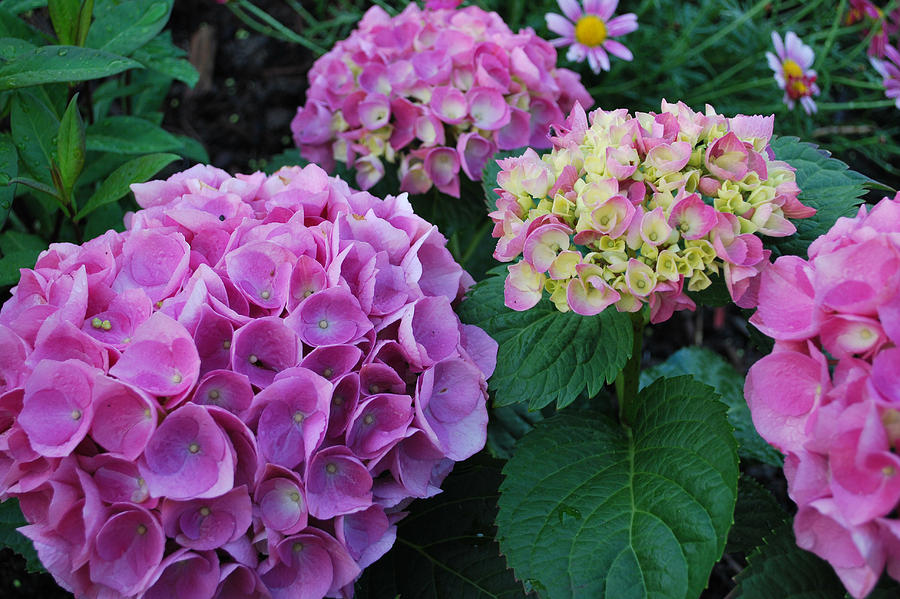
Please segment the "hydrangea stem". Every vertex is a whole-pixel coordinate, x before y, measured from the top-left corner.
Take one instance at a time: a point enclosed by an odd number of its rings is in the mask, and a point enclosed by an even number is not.
[[[645,318],[645,310],[631,313],[631,319],[633,336],[632,351],[631,355],[623,369],[618,375],[615,381],[616,394],[619,402],[619,413],[621,422],[629,426],[635,423],[638,408],[637,399],[641,366],[643,331],[646,323]]]

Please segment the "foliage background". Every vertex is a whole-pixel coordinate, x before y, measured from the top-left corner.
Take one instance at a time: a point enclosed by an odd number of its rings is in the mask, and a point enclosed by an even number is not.
[[[845,26],[846,0],[690,0],[621,0],[618,12],[636,12],[641,28],[623,39],[636,56],[633,64],[614,59],[611,72],[594,75],[585,64],[568,64],[561,55],[560,65],[577,69],[600,107],[658,111],[660,98],[683,100],[698,110],[708,101],[721,113],[776,114],[776,133],[815,142],[866,176],[900,188],[900,118],[864,55],[868,43],[862,24]],[[195,148],[158,175],[185,169],[204,151],[211,163],[234,173],[268,169],[297,160],[288,124],[304,98],[306,72],[320,53],[348,35],[370,2],[351,0],[233,2],[230,10],[209,0],[177,0],[167,30],[197,70],[197,83],[156,82],[152,106],[163,129]],[[414,505],[393,553],[371,568],[358,587],[359,597],[437,597],[427,590],[440,582],[460,596],[517,597],[524,591],[512,580],[493,540],[500,459],[508,457],[513,441],[555,410],[553,404],[529,413],[519,405],[494,410],[489,454],[457,469],[443,496]],[[646,333],[644,361],[667,375],[680,374],[697,361],[715,362],[718,381],[704,380],[722,392],[731,413],[742,408],[735,392],[747,367],[760,355],[750,339],[743,316],[738,310],[701,308],[694,314],[682,314]],[[738,508],[753,517],[736,524],[702,598],[724,598],[749,556],[767,552],[820,568],[814,579],[824,586],[816,597],[842,597],[816,558],[783,541],[783,530],[761,552],[753,550],[791,510],[779,469],[769,463],[778,458],[764,447],[754,447],[759,459],[743,459]],[[801,110],[788,111],[764,58],[773,29],[782,34],[791,29],[815,49],[820,88],[819,113],[809,118]],[[0,551],[0,597],[69,597],[46,575],[27,574],[22,560],[7,549]],[[3,232],[74,241],[83,233],[63,226],[48,236],[45,205],[21,190]],[[560,11],[553,0],[476,1],[476,5],[498,11],[512,27],[529,26],[548,39],[543,13]],[[44,32],[51,31],[47,16],[37,1],[28,21]],[[127,196],[115,206],[109,226],[135,204]],[[115,97],[108,106],[112,114],[124,114],[134,107]],[[760,568],[743,575],[765,590],[766,573]],[[103,81],[80,83],[79,92],[97,92]],[[584,408],[585,397],[571,396],[569,411]],[[668,360],[679,348],[690,345],[703,347]],[[405,2],[378,2],[388,11],[400,10]],[[442,205],[430,208],[446,216],[454,207]],[[463,576],[479,564],[472,580]],[[749,432],[741,444],[755,443]],[[8,109],[1,124],[8,130]]]

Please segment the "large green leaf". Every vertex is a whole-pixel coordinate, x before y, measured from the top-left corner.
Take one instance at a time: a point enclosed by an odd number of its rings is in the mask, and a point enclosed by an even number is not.
[[[0,228],[2,228],[10,211],[14,197],[15,189],[15,184],[9,184],[10,180],[18,176],[18,155],[11,137],[4,133],[0,135],[0,177],[4,178],[0,182]]]
[[[866,184],[874,183],[867,177],[850,169],[846,164],[832,157],[829,152],[810,143],[800,141],[795,137],[778,137],[771,142],[771,146],[778,160],[786,161],[796,169],[796,181],[801,191],[799,198],[803,204],[816,208],[818,212],[810,218],[791,221],[797,226],[797,234],[784,238],[766,238],[767,245],[777,255],[792,254],[806,257],[807,248],[814,239],[827,232],[839,217],[854,215],[866,191]]]
[[[110,76],[132,68],[143,68],[141,64],[122,56],[90,48],[83,48],[72,46],[43,46],[18,56],[17,60],[0,65],[0,91],[55,82],[70,82],[94,79]]]
[[[115,4],[107,10],[94,11],[96,18],[87,35],[86,44],[90,47],[126,56],[152,39],[162,30],[169,18],[174,0],[132,0]]]
[[[60,127],[57,139],[57,159],[62,180],[66,193],[70,193],[74,186],[76,181],[82,170],[85,158],[85,130],[78,106],[78,94],[74,94],[60,122]]]
[[[30,540],[15,529],[28,523],[22,514],[17,499],[11,498],[0,504],[0,546],[8,547],[18,554],[25,558],[28,572],[42,572],[44,569]]]
[[[47,248],[47,243],[39,237],[10,230],[0,233],[0,252],[2,256],[0,260],[0,286],[7,286],[15,284],[19,279],[20,275],[19,270],[23,268],[30,268],[34,266],[37,257],[40,252]]]
[[[738,464],[736,445],[725,415],[726,407],[716,400],[714,390],[687,377],[659,380],[640,392],[634,429],[624,427],[608,417],[564,413],[542,422],[517,444],[515,454],[505,466],[497,521],[500,546],[517,575],[549,598],[589,597],[611,599],[696,599],[707,584],[709,573],[725,547],[737,495]]]
[[[36,45],[43,43],[42,33],[12,13],[8,8],[9,2],[7,1],[0,6],[0,37],[9,38],[18,38]]]
[[[522,402],[507,406],[493,407],[490,410],[487,435],[487,448],[493,456],[502,459],[508,459],[512,456],[514,447],[517,441],[533,429],[535,424],[543,418],[541,412],[536,410],[529,410],[527,405]]]
[[[570,404],[585,389],[590,396],[596,395],[605,383],[612,382],[630,357],[632,345],[632,329],[629,315],[609,309],[594,317],[586,317],[570,312],[561,314],[546,297],[530,310],[518,312],[506,307],[503,296],[504,279],[505,269],[501,267],[492,271],[494,275],[474,286],[458,311],[463,322],[479,326],[499,343],[497,367],[489,382],[496,395],[496,404],[501,406],[525,401],[534,410],[555,402],[560,408]]]
[[[738,497],[735,509],[734,524],[729,532],[726,553],[738,552],[747,554],[762,544],[765,537],[769,536],[774,529],[778,528],[788,515],[785,509],[781,507],[773,496],[754,478],[743,473],[739,479]]]
[[[722,356],[709,349],[697,346],[681,348],[664,362],[645,370],[641,375],[641,385],[647,385],[660,376],[692,375],[696,379],[715,388],[728,408],[728,418],[735,431],[740,455],[780,467],[784,463],[781,454],[762,439],[753,426],[751,415],[743,394],[744,378]]]
[[[172,154],[149,154],[129,161],[119,167],[109,175],[76,215],[76,221],[102,206],[116,201],[129,192],[131,184],[144,182],[175,160],[179,160],[179,156]]]
[[[78,20],[81,4],[80,0],[49,0],[48,5],[48,9],[52,24],[58,40],[61,45],[74,45],[78,24]]]
[[[199,79],[199,74],[190,62],[184,58],[185,52],[173,44],[170,31],[163,31],[143,46],[137,49],[131,54],[132,58],[140,62],[147,68],[157,71],[183,82],[192,88]]]
[[[766,536],[765,544],[759,547],[748,559],[748,565],[736,578],[737,586],[730,596],[736,599],[773,599],[773,590],[777,589],[777,599],[843,599],[845,595],[843,586],[829,564],[815,555],[800,548],[796,544],[792,528],[790,522],[784,522],[773,532]]]
[[[11,104],[10,122],[12,137],[20,158],[26,169],[37,179],[45,183],[50,183],[49,166],[57,151],[52,140],[59,128],[60,120],[42,89],[38,88],[34,90],[21,90],[14,95]]]
[[[357,584],[357,599],[382,599],[399,595],[405,599],[503,599],[524,598],[526,594],[521,583],[517,582],[500,554],[495,535],[494,520],[502,462],[480,455],[463,464],[458,464],[443,484],[443,492],[433,498],[414,502],[409,508],[410,515],[399,522],[397,540],[390,552],[366,570],[364,576]]]
[[[88,150],[130,154],[140,154],[176,150],[183,145],[178,139],[157,125],[147,120],[133,116],[112,116],[101,120],[88,127],[86,131],[86,146]]]

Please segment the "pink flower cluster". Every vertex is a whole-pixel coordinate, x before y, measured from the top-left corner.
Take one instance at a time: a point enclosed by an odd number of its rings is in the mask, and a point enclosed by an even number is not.
[[[662,101],[662,112],[629,114],[625,109],[592,112],[590,125],[584,110],[577,105],[553,142],[553,151],[540,157],[533,151],[500,162],[497,209],[490,215],[494,222],[493,236],[499,239],[493,257],[507,263],[522,255],[523,259],[510,267],[504,295],[508,307],[523,311],[537,304],[546,289],[558,310],[593,316],[613,303],[619,311],[636,311],[649,303],[652,323],[667,320],[675,310],[695,308],[684,290],[699,291],[711,285],[710,275],[722,276],[734,301],[741,307],[755,307],[760,271],[770,262],[758,234],[788,236],[797,230],[787,218],[805,218],[816,211],[799,202],[793,167],[775,159],[769,145],[775,117],[751,116],[722,117],[708,105],[705,114],[695,112],[682,103],[672,104]]]
[[[576,73],[556,66],[557,50],[528,28],[515,35],[497,14],[472,5],[455,11],[452,2],[444,2],[447,8],[423,11],[413,1],[394,19],[377,5],[368,10],[353,33],[316,62],[310,70],[306,104],[299,110],[290,127],[303,157],[331,171],[336,160],[355,168],[358,187],[368,189],[384,176],[386,163],[399,162],[400,190],[420,195],[435,186],[442,193],[460,197],[460,171],[472,181],[480,180],[483,166],[498,151],[528,146],[547,148],[549,125],[560,122],[576,100],[587,106],[593,103]]]
[[[142,210],[129,216],[125,233],[110,232],[83,245],[52,244],[27,271],[0,312],[0,498],[17,497],[29,525],[19,530],[33,541],[42,562],[60,584],[80,597],[285,598],[348,597],[361,570],[390,549],[410,498],[433,496],[452,465],[482,449],[486,434],[486,380],[495,366],[497,345],[479,328],[461,324],[452,307],[472,280],[452,258],[438,229],[414,214],[404,195],[378,200],[311,166],[235,177],[212,167],[198,166],[168,179],[132,186]]]
[[[746,380],[744,392],[757,430],[769,443],[785,453],[785,469],[791,497],[799,507],[793,526],[798,544],[830,562],[852,596],[860,598],[870,593],[886,564],[889,575],[900,581],[900,522],[896,511],[900,503],[900,346],[900,193],[892,199],[885,198],[867,213],[863,206],[855,218],[843,218],[809,247],[809,261],[795,256],[781,256],[762,274],[758,309],[750,321],[761,331],[776,340],[773,352],[753,365]]]

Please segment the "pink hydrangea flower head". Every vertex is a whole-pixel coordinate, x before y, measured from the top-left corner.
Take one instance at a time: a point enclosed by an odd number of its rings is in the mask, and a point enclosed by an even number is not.
[[[111,231],[83,245],[54,244],[27,270],[0,314],[0,497],[16,497],[29,524],[20,530],[34,542],[40,559],[57,580],[76,595],[106,599],[184,597],[195,599],[351,596],[354,578],[392,547],[402,510],[413,498],[433,496],[454,463],[482,449],[486,435],[486,379],[496,366],[497,344],[477,327],[462,324],[453,310],[473,281],[453,259],[439,230],[416,215],[405,195],[380,200],[312,166],[284,168],[274,175],[235,175],[202,165],[160,181],[134,186],[141,210],[129,216],[124,233]],[[482,12],[465,9],[451,12],[469,25],[440,33],[437,54],[390,70],[368,64],[358,95],[343,101],[346,117],[373,134],[391,126],[383,119],[422,110],[409,100],[388,94],[451,76],[449,65],[465,63],[477,42],[462,31],[478,31]],[[474,175],[497,147],[486,129],[457,136],[458,149],[434,145],[416,157],[431,186],[458,186],[460,169]],[[407,21],[377,35],[380,46],[412,47],[420,29]],[[500,78],[511,57],[497,42],[482,43],[483,69]],[[309,112],[308,140],[330,132],[332,117],[325,105]],[[334,63],[335,95],[356,85],[353,73]],[[528,67],[543,55],[538,51],[513,60],[525,78],[542,76]],[[391,19],[373,8],[361,27],[382,27]],[[446,118],[462,91],[447,80]],[[482,124],[497,124],[491,101],[480,105]],[[427,122],[443,135],[445,123],[430,113]],[[497,99],[483,78],[484,98]],[[351,153],[359,140],[347,137]]]
[[[900,456],[895,452],[900,435],[898,370],[900,366],[900,351],[895,346],[900,314],[897,290],[900,285],[900,195],[884,199],[871,209],[862,207],[855,218],[839,218],[832,228],[809,246],[809,261],[795,256],[781,256],[760,278],[757,310],[750,322],[776,342],[772,353],[751,366],[744,389],[756,429],[770,443],[786,453],[785,469],[790,496],[799,505],[794,527],[798,544],[830,562],[852,597],[862,598],[872,590],[887,562],[888,576],[899,577],[896,510],[900,502]]]
[[[475,6],[458,7],[458,0],[429,1],[424,10],[412,2],[399,14],[391,18],[383,10],[369,11],[352,33],[312,66],[305,105],[299,108],[292,125],[293,137],[305,158],[331,169],[336,160],[355,167],[357,185],[368,190],[384,176],[390,164],[397,164],[401,190],[420,195],[435,187],[442,193],[459,198],[461,176],[477,182],[487,161],[498,149],[514,149],[529,145],[546,149],[550,125],[559,123],[577,101],[588,107],[593,102],[576,73],[556,66],[556,50],[529,28],[514,34],[498,15]],[[631,27],[628,14],[609,21],[610,35],[619,35]],[[627,49],[610,39],[603,46],[621,56]]]
[[[555,46],[569,46],[567,57],[569,61],[578,62],[587,60],[593,72],[608,71],[610,67],[609,53],[627,62],[633,59],[631,51],[621,43],[611,38],[622,36],[638,29],[637,16],[629,13],[613,17],[619,0],[584,0],[583,4],[577,0],[557,0],[563,15],[548,13],[545,18],[549,29],[562,37],[550,41]]]
[[[791,31],[787,32],[783,41],[777,32],[772,31],[772,40],[776,53],[767,52],[766,56],[769,67],[773,70],[775,79],[779,87],[785,91],[783,102],[792,110],[798,100],[807,114],[818,112],[813,96],[820,95],[820,90],[816,83],[817,76],[815,71],[811,69],[815,56],[813,50],[802,42],[796,34]]]
[[[759,292],[759,278],[770,262],[760,236],[785,237],[797,230],[788,218],[806,218],[816,212],[800,203],[793,169],[773,157],[769,146],[775,117],[738,115],[729,119],[715,113],[711,106],[701,115],[682,103],[672,104],[662,100],[662,112],[629,114],[626,110],[595,111],[589,116],[577,105],[552,139],[552,151],[541,156],[529,148],[523,155],[499,160],[497,209],[489,215],[495,224],[492,235],[499,240],[493,257],[510,264],[504,292],[506,306],[525,311],[539,302],[546,292],[558,310],[593,316],[614,303],[617,310],[634,312],[649,303],[653,323],[669,318],[674,311],[696,307],[686,293],[704,290],[716,276],[723,279],[733,300],[740,306],[755,307]]]

